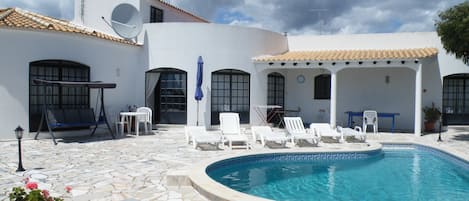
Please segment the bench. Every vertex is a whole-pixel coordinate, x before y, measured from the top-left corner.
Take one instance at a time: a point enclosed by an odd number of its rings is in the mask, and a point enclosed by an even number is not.
[[[42,116],[38,130],[35,138],[36,140],[38,136],[43,124],[44,116],[45,116],[46,123],[48,127],[49,132],[51,135],[55,144],[57,144],[55,137],[52,130],[59,128],[81,128],[95,126],[91,134],[93,135],[98,125],[106,122],[100,120],[96,121],[94,110],[91,108],[83,108],[81,109],[46,109],[46,114]]]

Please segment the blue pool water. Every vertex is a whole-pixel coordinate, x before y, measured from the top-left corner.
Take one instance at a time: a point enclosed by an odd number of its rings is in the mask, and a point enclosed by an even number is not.
[[[469,201],[469,171],[467,163],[451,158],[445,154],[418,148],[394,149],[388,149],[365,156],[361,155],[357,156],[344,153],[330,157],[326,154],[310,157],[314,154],[282,154],[262,155],[254,157],[247,157],[215,163],[207,168],[207,174],[215,180],[235,190],[249,194],[270,199],[287,201],[312,200],[330,201],[340,200],[347,201],[351,200],[370,201],[380,200],[399,201],[410,200]]]

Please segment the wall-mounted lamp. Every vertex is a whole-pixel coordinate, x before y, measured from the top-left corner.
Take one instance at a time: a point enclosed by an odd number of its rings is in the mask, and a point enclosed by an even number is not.
[[[295,66],[299,63],[294,62],[293,65],[294,66]]]
[[[389,64],[392,62],[388,60],[386,63]]]
[[[337,64],[334,62],[332,62],[333,67],[335,65]]]
[[[267,63],[271,66],[275,63],[272,62]]]
[[[347,65],[349,65],[351,63],[347,61],[347,62],[344,63]]]
[[[373,64],[377,64],[377,61],[373,61]]]
[[[281,66],[284,66],[286,64],[283,62],[282,61]]]
[[[405,64],[405,61],[403,60],[402,59],[401,64]]]
[[[419,60],[417,59],[415,60],[414,61],[415,64],[419,63]]]
[[[364,63],[361,61],[358,62],[359,66],[360,65]]]
[[[310,65],[310,62],[306,62],[306,65]]]
[[[390,83],[390,77],[391,76],[387,75],[385,77],[385,83],[388,84]]]
[[[323,66],[321,65],[324,63],[320,62],[318,64],[319,66]]]

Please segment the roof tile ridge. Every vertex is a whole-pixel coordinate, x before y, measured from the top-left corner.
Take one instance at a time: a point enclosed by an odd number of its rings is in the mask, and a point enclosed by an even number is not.
[[[9,9],[5,9],[7,10],[3,12],[5,13],[0,14],[0,20],[2,20],[9,16],[11,13],[15,11],[15,9],[13,8],[7,8]]]
[[[52,24],[47,22],[39,17],[38,14],[25,10],[19,8],[15,8],[15,10],[18,14],[22,15],[27,18],[28,18],[33,21],[44,26],[49,27],[52,25],[53,26]]]

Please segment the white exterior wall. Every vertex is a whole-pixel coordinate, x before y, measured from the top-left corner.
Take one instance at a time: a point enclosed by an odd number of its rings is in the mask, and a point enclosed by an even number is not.
[[[407,69],[394,69],[391,64],[389,69],[377,68],[367,65],[365,69],[347,69],[338,72],[338,86],[337,119],[339,125],[344,125],[348,122],[344,111],[360,111],[364,109],[373,109],[383,112],[398,112],[402,114],[397,117],[396,128],[412,131],[414,123],[415,70]],[[439,49],[439,53],[437,57],[426,58],[421,60],[423,68],[422,76],[423,80],[422,87],[423,87],[422,106],[430,106],[433,101],[440,109],[442,104],[442,81],[444,76],[457,73],[469,73],[469,68],[444,50],[438,37],[435,32],[419,33],[366,34],[350,35],[301,36],[289,37],[289,45],[290,51],[311,50],[369,49],[399,49],[414,48],[435,47]],[[320,121],[318,111],[326,107],[326,112],[331,101],[317,100],[312,100],[314,87],[314,77],[317,70],[307,70],[290,71],[291,76],[286,80],[289,84],[285,91],[295,94],[306,94],[308,98],[298,99],[288,93],[286,101],[288,107],[303,106],[302,111],[313,113],[306,116],[306,121],[316,122]],[[299,87],[295,87],[296,77],[300,72],[307,75],[306,89]],[[383,120],[384,124],[379,126],[383,128],[390,128],[390,119]],[[385,75],[389,75],[391,80],[390,84],[384,84]],[[364,97],[372,97],[367,99]]]
[[[163,22],[199,22],[201,21],[193,17],[186,13],[181,12],[174,8],[163,3],[158,0],[141,0],[140,10],[143,20],[144,23],[149,23],[150,21],[150,6],[153,6],[163,10]]]
[[[265,54],[278,54],[287,50],[287,40],[283,35],[268,31],[252,28],[248,28],[225,25],[198,23],[160,23],[156,24],[145,24],[145,48],[149,56],[147,70],[163,67],[170,67],[180,69],[187,72],[187,93],[188,98],[187,102],[188,114],[187,121],[189,125],[195,125],[196,121],[196,111],[197,103],[194,99],[197,65],[197,60],[198,56],[202,56],[204,60],[203,87],[204,97],[200,103],[200,115],[199,120],[202,124],[210,125],[210,103],[211,73],[218,70],[225,69],[235,69],[244,71],[250,74],[250,104],[251,108],[250,113],[250,121],[252,125],[260,122],[252,107],[256,105],[265,105],[267,97],[267,76],[266,72],[258,72],[252,63],[252,57]],[[139,82],[137,89],[139,93],[139,103],[144,103],[144,82]],[[144,73],[137,76],[139,79],[144,77]]]
[[[110,34],[117,36],[111,27],[101,18],[103,16],[110,24],[112,12],[115,7],[122,3],[126,3],[132,5],[139,10],[142,17],[142,23],[148,23],[150,19],[150,6],[152,5],[159,8],[163,10],[164,14],[164,22],[198,22],[198,19],[194,18],[187,14],[181,12],[169,6],[164,4],[157,0],[75,0],[75,8],[74,13],[75,16],[73,22]],[[83,10],[82,7],[82,2],[83,4]]]
[[[46,32],[0,29],[0,44],[5,44],[0,47],[0,59],[2,63],[0,70],[0,97],[2,97],[0,104],[0,121],[2,126],[0,128],[0,139],[13,139],[14,135],[13,131],[19,124],[23,127],[26,133],[29,131],[29,63],[35,61],[52,59],[73,61],[86,65],[90,67],[90,80],[97,80],[107,82],[113,82],[117,84],[117,89],[105,89],[105,103],[108,117],[111,122],[115,121],[120,111],[126,109],[126,104],[136,104],[135,81],[135,77],[136,69],[142,71],[139,57],[141,56],[142,47],[132,46],[75,34],[68,34],[53,32]],[[96,96],[97,90],[90,90],[90,107],[95,107]],[[39,137],[49,137],[49,134],[43,134]],[[24,137],[33,137],[35,133],[31,134]],[[118,77],[117,73],[118,68],[120,72]]]

